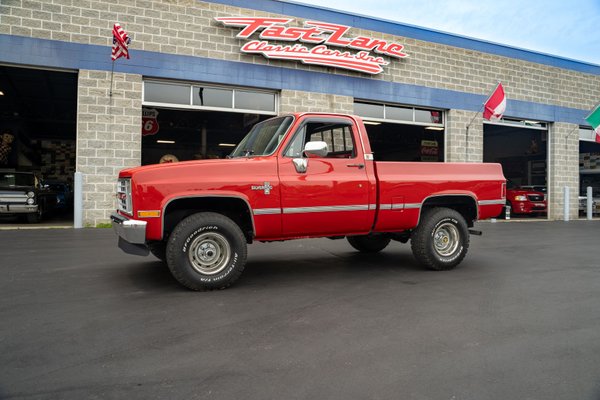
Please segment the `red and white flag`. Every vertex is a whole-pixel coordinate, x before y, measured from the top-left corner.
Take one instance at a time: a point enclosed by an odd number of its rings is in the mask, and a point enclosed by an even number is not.
[[[483,118],[490,120],[496,120],[501,119],[506,109],[506,98],[504,90],[502,84],[499,82],[496,88],[491,95],[484,104]]]
[[[118,23],[115,23],[113,29],[113,35],[112,58],[113,61],[121,57],[125,57],[129,59],[129,55],[128,46],[131,40],[128,35]]]

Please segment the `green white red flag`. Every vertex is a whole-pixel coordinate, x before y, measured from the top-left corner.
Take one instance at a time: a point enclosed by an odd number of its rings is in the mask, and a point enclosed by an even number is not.
[[[600,105],[599,103],[587,117],[585,117],[585,120],[591,125],[595,132],[595,141],[600,144]]]

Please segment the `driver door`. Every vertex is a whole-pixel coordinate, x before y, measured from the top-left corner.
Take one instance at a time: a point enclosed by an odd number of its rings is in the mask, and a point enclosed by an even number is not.
[[[304,117],[279,159],[279,169],[282,209],[283,213],[282,224],[283,235],[287,237],[322,236],[353,233],[357,234],[369,232],[373,222],[369,204],[375,200],[370,198],[369,183],[362,153],[357,148],[357,133],[352,120],[341,117],[337,118]],[[328,151],[326,155],[308,158],[302,153],[307,143],[317,141],[327,143]],[[297,164],[299,160],[307,165],[305,172],[299,171]]]

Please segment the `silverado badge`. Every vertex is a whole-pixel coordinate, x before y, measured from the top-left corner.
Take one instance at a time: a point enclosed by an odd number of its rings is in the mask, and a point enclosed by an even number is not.
[[[269,195],[272,188],[274,187],[269,183],[271,182],[264,182],[264,184],[262,185],[255,185],[251,186],[251,190],[263,190],[265,195]]]

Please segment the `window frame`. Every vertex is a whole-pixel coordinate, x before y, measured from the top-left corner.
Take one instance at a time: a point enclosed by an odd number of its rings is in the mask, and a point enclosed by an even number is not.
[[[145,107],[154,107],[175,109],[198,110],[255,114],[277,116],[278,114],[280,99],[279,92],[271,90],[266,90],[247,87],[241,87],[210,84],[206,84],[202,82],[195,82],[175,81],[155,79],[143,79],[142,90],[142,105]],[[169,103],[145,100],[146,94],[146,83],[151,83],[167,85],[180,86],[184,85],[189,87],[189,100],[188,104],[173,103]],[[200,88],[204,88],[226,90],[232,90],[231,107],[222,107],[195,105],[194,100],[195,89]],[[235,108],[235,99],[236,91],[241,92],[254,92],[264,94],[272,94],[274,98],[274,107],[273,111],[269,111],[257,109]]]
[[[350,127],[349,132],[353,145],[351,157],[345,158],[343,159],[353,159],[358,158],[356,134],[357,134],[353,128],[355,125],[352,121],[338,118],[330,119],[332,118],[320,118],[308,118],[302,121],[299,126],[298,126],[285,146],[282,153],[282,157],[287,158],[306,158],[303,153],[306,145],[306,128],[309,123],[325,123],[329,125],[336,126],[342,125],[344,127]],[[287,154],[300,131],[304,131],[300,154],[299,156],[295,156]],[[333,128],[331,128],[332,136],[332,146],[334,145],[333,134]],[[336,159],[336,157],[329,157],[317,157],[319,158],[328,159],[326,158]],[[331,148],[328,153],[335,152]],[[344,141],[344,146],[346,146],[345,139]],[[324,129],[325,132],[328,129]]]

